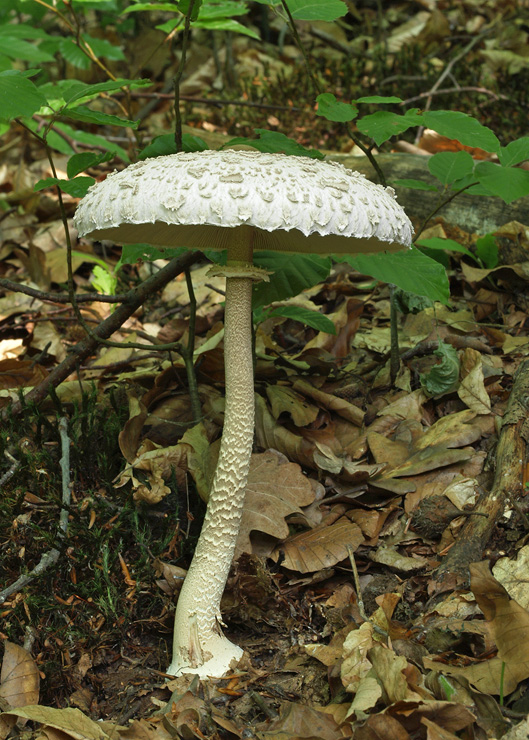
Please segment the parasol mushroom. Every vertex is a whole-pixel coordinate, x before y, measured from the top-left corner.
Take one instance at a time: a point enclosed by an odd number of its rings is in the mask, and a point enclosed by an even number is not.
[[[254,435],[254,399],[251,324],[252,282],[267,278],[267,273],[251,264],[254,249],[325,254],[392,251],[411,245],[412,225],[390,189],[379,186],[341,165],[303,157],[230,150],[166,155],[134,164],[91,187],[79,206],[74,219],[80,235],[123,243],[145,242],[155,246],[227,250],[227,265],[214,271],[226,277],[225,323],[225,419],[220,451],[203,526],[190,568],[179,596],[175,617],[173,657],[168,674],[194,673],[202,677],[220,677],[236,664],[244,652],[222,635],[220,602],[230,569],[241,518]]]

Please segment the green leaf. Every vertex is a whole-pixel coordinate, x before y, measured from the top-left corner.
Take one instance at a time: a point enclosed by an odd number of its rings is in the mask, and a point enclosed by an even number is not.
[[[62,92],[66,103],[70,105],[74,102],[84,98],[89,99],[93,99],[103,92],[113,92],[127,86],[133,89],[149,86],[153,84],[151,80],[147,79],[118,79],[102,83],[89,84],[78,82],[68,85]]]
[[[263,250],[255,253],[254,258],[254,264],[273,272],[268,283],[262,282],[254,286],[253,293],[253,306],[254,310],[276,301],[280,301],[298,294],[307,288],[311,287],[326,279],[329,274],[331,266],[330,258],[317,255],[290,254]]]
[[[90,167],[94,167],[103,162],[109,161],[113,158],[113,154],[109,152],[98,154],[91,152],[85,152],[83,153],[75,154],[68,160],[67,167],[67,174],[69,178],[73,178]]]
[[[61,179],[53,177],[37,181],[33,190],[38,191],[55,185],[59,187],[61,191],[65,192],[74,197],[79,198],[84,197],[90,186],[95,183],[95,179],[90,177],[78,177],[71,180]]]
[[[398,179],[392,182],[393,186],[407,187],[411,189],[421,190],[428,191],[433,191],[437,192],[438,188],[433,185],[424,182],[419,180],[413,179]]]
[[[176,5],[171,3],[152,3],[147,2],[143,3],[138,3],[131,5],[127,7],[121,11],[121,15],[123,15],[134,12],[150,11],[175,12],[178,10]]]
[[[138,154],[138,159],[142,160],[151,157],[159,156],[176,153],[176,146],[174,134],[166,134],[157,137]],[[203,151],[209,148],[206,142],[200,137],[189,134],[183,134],[182,139],[183,151],[188,152],[194,152]]]
[[[252,139],[245,137],[239,137],[232,139],[221,147],[224,149],[234,145],[245,144],[266,153],[274,153],[278,152],[296,156],[307,156],[312,158],[323,159],[324,155],[319,151],[312,149],[307,149],[297,142],[281,133],[262,129],[253,130],[259,135],[259,139]]]
[[[207,20],[224,17],[228,18],[238,15],[244,15],[248,13],[248,8],[245,2],[239,2],[236,0],[223,0],[220,2],[206,2],[200,7],[200,11],[198,17],[199,20]]]
[[[61,111],[62,115],[67,118],[88,123],[93,123],[99,125],[107,125],[125,127],[129,127],[135,129],[139,127],[139,121],[126,120],[119,117],[98,111],[94,111],[85,106],[68,107]]]
[[[86,55],[72,39],[66,38],[68,39],[60,39],[58,47],[60,54],[64,61],[79,69],[87,70],[91,68],[92,63],[88,56]]]
[[[498,264],[499,260],[498,255],[498,245],[492,233],[489,233],[476,240],[476,253],[478,257],[482,262],[486,268],[491,269],[495,268]]]
[[[365,116],[358,120],[357,126],[360,131],[373,139],[377,145],[380,145],[392,137],[402,133],[414,126],[422,125],[423,121],[422,116],[418,113],[418,109],[410,109],[403,115],[393,113],[389,111],[378,111],[372,114]]]
[[[117,277],[107,266],[103,267],[99,265],[95,265],[92,270],[91,285],[100,293],[110,295],[115,295],[117,284]]]
[[[514,166],[522,162],[529,160],[529,137],[523,137],[509,143],[506,147],[502,147],[499,154],[500,163],[504,166]]]
[[[404,314],[416,314],[432,306],[433,302],[429,298],[405,291],[399,288],[395,288],[393,296],[397,309]]]
[[[108,140],[102,136],[75,129],[65,123],[60,122],[54,123],[54,128],[63,132],[75,141],[85,144],[91,147],[97,147],[112,153],[126,163],[130,162],[127,152],[117,144]],[[63,137],[53,131],[49,131],[47,140],[50,146],[60,152],[70,155],[74,154],[74,151],[68,142],[65,141]]]
[[[373,96],[365,96],[357,99],[355,102],[359,103],[374,104],[395,104],[403,102],[401,98],[394,96],[383,96],[375,95]]]
[[[110,60],[125,60],[126,58],[124,53],[121,47],[112,44],[105,39],[102,39],[90,36],[87,34],[82,34],[82,38],[91,48],[98,57],[103,57]]]
[[[452,183],[472,173],[474,168],[474,161],[471,155],[465,151],[457,152],[442,152],[435,154],[429,159],[428,164],[429,171],[445,185]]]
[[[419,250],[413,248],[402,252],[349,255],[337,255],[333,258],[339,262],[346,262],[358,271],[372,276],[376,279],[387,283],[391,283],[406,291],[448,304],[450,295],[448,279],[444,267],[434,260],[422,254]]]
[[[457,387],[459,380],[459,369],[460,365],[457,351],[449,344],[440,341],[438,349],[432,353],[441,359],[441,362],[433,367],[429,372],[420,374],[420,381],[423,388],[428,395],[435,397],[451,392]]]
[[[318,104],[316,115],[324,117],[328,120],[336,122],[348,122],[354,119],[358,114],[358,110],[355,106],[342,102],[338,101],[334,95],[329,93],[324,93],[317,96],[316,101]]]
[[[319,331],[334,335],[336,334],[336,328],[333,322],[326,316],[318,312],[299,306],[282,306],[273,309],[265,314],[268,316],[279,316],[289,318],[298,321],[303,324]]]
[[[467,248],[455,241],[448,238],[433,237],[431,238],[422,239],[417,242],[417,246],[425,247],[429,249],[438,250],[457,252],[464,254],[475,261],[475,256]]]
[[[489,152],[500,152],[500,142],[492,131],[467,114],[457,111],[442,111],[426,111],[422,115],[426,126],[451,139],[456,139],[465,146],[481,148]]]
[[[10,120],[16,117],[23,116],[31,116],[42,107],[47,105],[46,99],[32,81],[17,72],[9,70],[4,72],[0,72],[0,99],[2,102],[0,109],[0,120]]]
[[[193,23],[193,27],[213,31],[217,30],[233,32],[248,36],[257,40],[261,39],[260,35],[257,32],[250,28],[245,26],[237,21],[230,18],[207,19],[201,20],[200,18]]]
[[[192,13],[190,19],[194,23],[199,15],[200,9],[201,11],[202,0],[196,0],[193,6]],[[187,15],[190,5],[190,0],[181,0],[178,3],[178,11],[182,13],[183,15]]]
[[[481,161],[476,165],[475,170],[476,179],[493,194],[499,197],[508,204],[519,198],[529,194],[529,172],[523,169],[506,167],[486,161]]]
[[[322,21],[333,21],[347,14],[347,8],[345,4],[342,0],[287,0],[288,7],[292,15],[295,20]]]
[[[45,51],[39,49],[38,45],[32,44],[18,38],[9,37],[2,35],[0,39],[0,49],[4,55],[12,59],[38,63],[54,61],[54,57]]]

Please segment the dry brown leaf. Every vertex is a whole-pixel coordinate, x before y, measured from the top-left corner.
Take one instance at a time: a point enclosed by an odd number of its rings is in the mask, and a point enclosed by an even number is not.
[[[110,737],[98,724],[90,719],[78,709],[72,708],[59,709],[41,706],[25,706],[27,707],[12,710],[4,715],[27,719],[43,725],[52,727],[65,733],[68,738],[75,740],[106,740]]]
[[[491,405],[490,398],[485,388],[482,363],[481,354],[474,349],[468,348],[461,353],[460,360],[461,364],[460,377],[460,382],[457,392],[458,396],[468,408],[478,414],[488,414],[491,410]]]
[[[7,700],[11,708],[16,708],[37,703],[39,698],[40,675],[36,663],[30,654],[24,648],[6,640],[4,654],[0,676],[0,697]]]
[[[0,360],[0,389],[35,386],[47,377],[47,371],[44,367],[29,360],[11,359]]]
[[[266,393],[271,406],[272,414],[277,420],[283,412],[290,415],[295,425],[299,427],[304,427],[314,422],[318,416],[319,410],[315,405],[308,403],[302,395],[289,386],[276,384],[267,386]]]
[[[278,544],[270,555],[271,558],[277,561],[281,555],[285,557],[281,562],[284,567],[303,573],[315,572],[332,566],[348,557],[348,544],[354,551],[364,541],[364,537],[359,527],[355,524],[350,522],[346,517],[343,517],[330,526],[323,524],[312,530],[294,535]]]
[[[301,507],[310,505],[315,499],[315,491],[310,479],[305,476],[297,464],[288,462],[287,458],[274,450],[269,450],[265,453],[252,455],[246,490],[244,508],[236,548],[236,557],[243,552],[253,552],[250,537],[252,531],[263,532],[278,539],[288,538],[289,530],[285,518],[294,513],[301,513]]]
[[[301,393],[314,399],[325,408],[336,413],[356,426],[361,426],[364,418],[365,412],[353,404],[342,398],[320,390],[304,380],[298,379],[293,383],[293,388]]]
[[[263,740],[340,740],[344,737],[339,726],[332,716],[302,704],[287,702],[282,702],[280,717],[268,724],[266,731],[258,733]]]
[[[274,449],[286,455],[288,459],[296,462],[305,467],[316,468],[313,457],[313,445],[301,437],[291,432],[281,425],[274,419],[267,406],[266,402],[260,395],[256,393],[256,434],[257,444],[264,449]]]

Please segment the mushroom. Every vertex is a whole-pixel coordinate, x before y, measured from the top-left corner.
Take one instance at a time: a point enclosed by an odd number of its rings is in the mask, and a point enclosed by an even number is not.
[[[225,359],[225,418],[220,451],[200,538],[176,605],[173,655],[168,674],[194,673],[203,678],[223,676],[241,658],[243,651],[223,636],[220,602],[230,569],[241,519],[254,435],[254,404],[251,303],[253,282],[267,278],[267,273],[251,264],[254,249],[327,254],[397,250],[411,244],[412,228],[392,189],[373,184],[360,174],[339,165],[308,158],[256,152],[226,150],[166,155],[133,164],[91,187],[76,211],[75,223],[80,235],[122,243],[145,242],[156,246],[227,250],[227,266],[214,268],[215,274],[226,276],[224,355]]]

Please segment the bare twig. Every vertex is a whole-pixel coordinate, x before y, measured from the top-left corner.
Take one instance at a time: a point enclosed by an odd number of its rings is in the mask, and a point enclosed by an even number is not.
[[[21,462],[15,458],[8,450],[4,450],[4,455],[10,460],[11,464],[10,468],[4,473],[0,479],[0,489],[11,479],[18,468],[20,466]]]
[[[56,303],[70,303],[70,295],[55,293],[41,291],[19,283],[6,279],[0,278],[0,287],[10,291],[24,294],[45,302]],[[121,303],[125,298],[126,294],[108,295],[93,293],[77,296],[77,302],[90,302]]]
[[[180,107],[180,83],[185,67],[187,50],[189,41],[191,19],[196,0],[190,0],[188,8],[185,16],[184,33],[183,31],[181,56],[177,70],[173,79],[174,87],[174,101],[175,123],[175,143],[177,152],[181,152],[183,148],[182,137],[182,123]]]
[[[465,86],[463,87],[455,87],[432,90],[422,93],[407,99],[400,102],[399,105],[401,107],[425,98],[430,98],[435,95],[452,94],[456,93],[473,92],[490,96],[495,100],[510,100],[506,95],[498,94],[486,88],[471,86]]]

